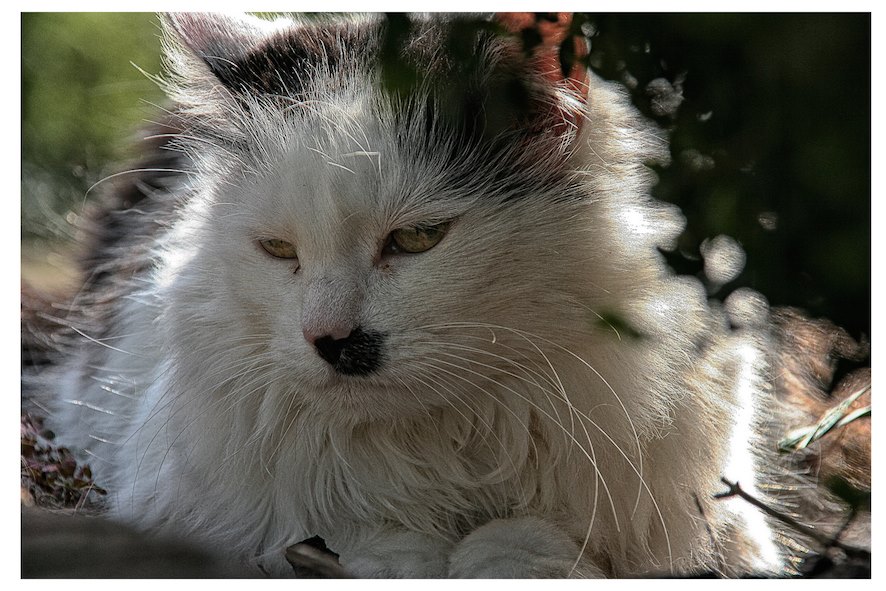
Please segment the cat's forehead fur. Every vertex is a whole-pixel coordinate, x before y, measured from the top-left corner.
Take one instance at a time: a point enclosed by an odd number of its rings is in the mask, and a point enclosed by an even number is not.
[[[478,30],[470,37],[471,67],[467,69],[447,56],[445,22],[417,20],[395,55],[385,54],[385,24],[374,18],[341,19],[321,25],[280,20],[266,25],[214,16],[176,15],[167,18],[167,57],[173,76],[168,90],[181,107],[184,147],[196,152],[199,166],[201,153],[218,147],[225,151],[214,162],[238,163],[246,170],[262,169],[297,147],[314,151],[344,170],[352,168],[336,158],[360,154],[380,157],[374,164],[380,175],[396,176],[396,169],[410,168],[410,173],[435,180],[434,194],[455,188],[470,195],[481,182],[485,194],[503,199],[549,192],[568,199],[569,190],[545,191],[564,177],[573,132],[552,133],[544,120],[556,114],[552,107],[557,101],[553,86],[541,84],[512,42]],[[407,95],[384,91],[382,55],[396,66],[405,65],[418,71],[420,79]]]

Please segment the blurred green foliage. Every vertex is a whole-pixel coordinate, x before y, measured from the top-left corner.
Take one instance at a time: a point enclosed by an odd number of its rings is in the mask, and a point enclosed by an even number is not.
[[[160,71],[158,18],[150,13],[23,13],[22,20],[22,231],[23,239],[52,238],[66,229],[59,218],[82,201],[87,189],[95,182],[121,165],[128,152],[130,139],[139,126],[157,110],[145,102],[161,103],[162,92],[136,66],[154,75]]]
[[[735,282],[711,294],[721,299],[738,286],[754,286],[777,305],[795,305],[831,319],[855,332],[870,334],[871,279],[871,82],[871,23],[869,14],[602,14],[580,18],[591,40],[590,64],[600,75],[626,83],[638,108],[671,132],[673,163],[660,170],[656,196],[681,206],[689,221],[678,251],[667,258],[678,271],[700,274],[699,243],[724,233],[738,238],[748,254],[746,270]],[[90,184],[119,168],[132,133],[155,109],[143,101],[160,103],[160,90],[131,64],[130,60],[151,74],[160,71],[157,19],[150,14],[77,14],[23,14],[22,19],[23,150],[22,203],[23,239],[65,233],[64,214],[81,203]],[[679,110],[660,109],[661,100],[683,98]],[[387,63],[388,76],[409,76]],[[656,90],[663,86],[672,92],[667,97]]]

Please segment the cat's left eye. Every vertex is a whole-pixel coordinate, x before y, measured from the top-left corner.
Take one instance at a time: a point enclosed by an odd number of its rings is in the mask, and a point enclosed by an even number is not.
[[[429,250],[441,241],[449,227],[449,222],[431,226],[420,226],[409,228],[403,228],[395,230],[390,234],[384,250],[389,253],[395,254],[400,253],[420,253]]]
[[[266,239],[262,240],[259,240],[259,243],[268,254],[276,258],[287,259],[297,259],[297,254],[295,246],[291,243],[287,241],[279,239]]]

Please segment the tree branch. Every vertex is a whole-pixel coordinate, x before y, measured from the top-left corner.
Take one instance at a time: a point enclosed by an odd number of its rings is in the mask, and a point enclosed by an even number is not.
[[[717,499],[723,499],[737,496],[758,508],[772,517],[784,523],[799,532],[815,540],[826,548],[834,547],[839,548],[849,557],[871,559],[871,551],[842,543],[838,539],[830,537],[799,522],[762,502],[742,489],[738,482],[733,483],[724,477],[720,480],[729,487],[728,491],[713,495]]]

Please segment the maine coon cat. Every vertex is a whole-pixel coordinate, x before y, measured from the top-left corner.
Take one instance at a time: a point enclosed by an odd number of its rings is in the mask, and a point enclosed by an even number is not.
[[[541,22],[542,40],[528,57],[517,40],[491,25],[518,31],[523,15],[501,15],[484,28],[459,17],[418,18],[393,46],[386,21],[372,17],[309,20],[177,14],[162,19],[170,110],[154,132],[147,158],[114,194],[115,204],[96,213],[81,288],[67,320],[77,343],[44,380],[54,393],[53,420],[58,435],[90,463],[97,482],[109,491],[107,512],[147,530],[194,536],[205,545],[273,575],[291,575],[284,548],[319,534],[357,576],[426,577],[606,577],[715,571],[728,574],[781,572],[783,557],[762,514],[740,500],[715,501],[724,475],[753,493],[764,471],[758,434],[768,396],[765,309],[739,315],[710,305],[699,281],[670,272],[659,250],[672,248],[683,224],[679,211],[648,196],[654,176],[645,164],[667,160],[666,137],[638,115],[621,89],[576,66],[564,75],[556,55],[569,17]],[[385,90],[392,59],[418,73],[405,92]]]

